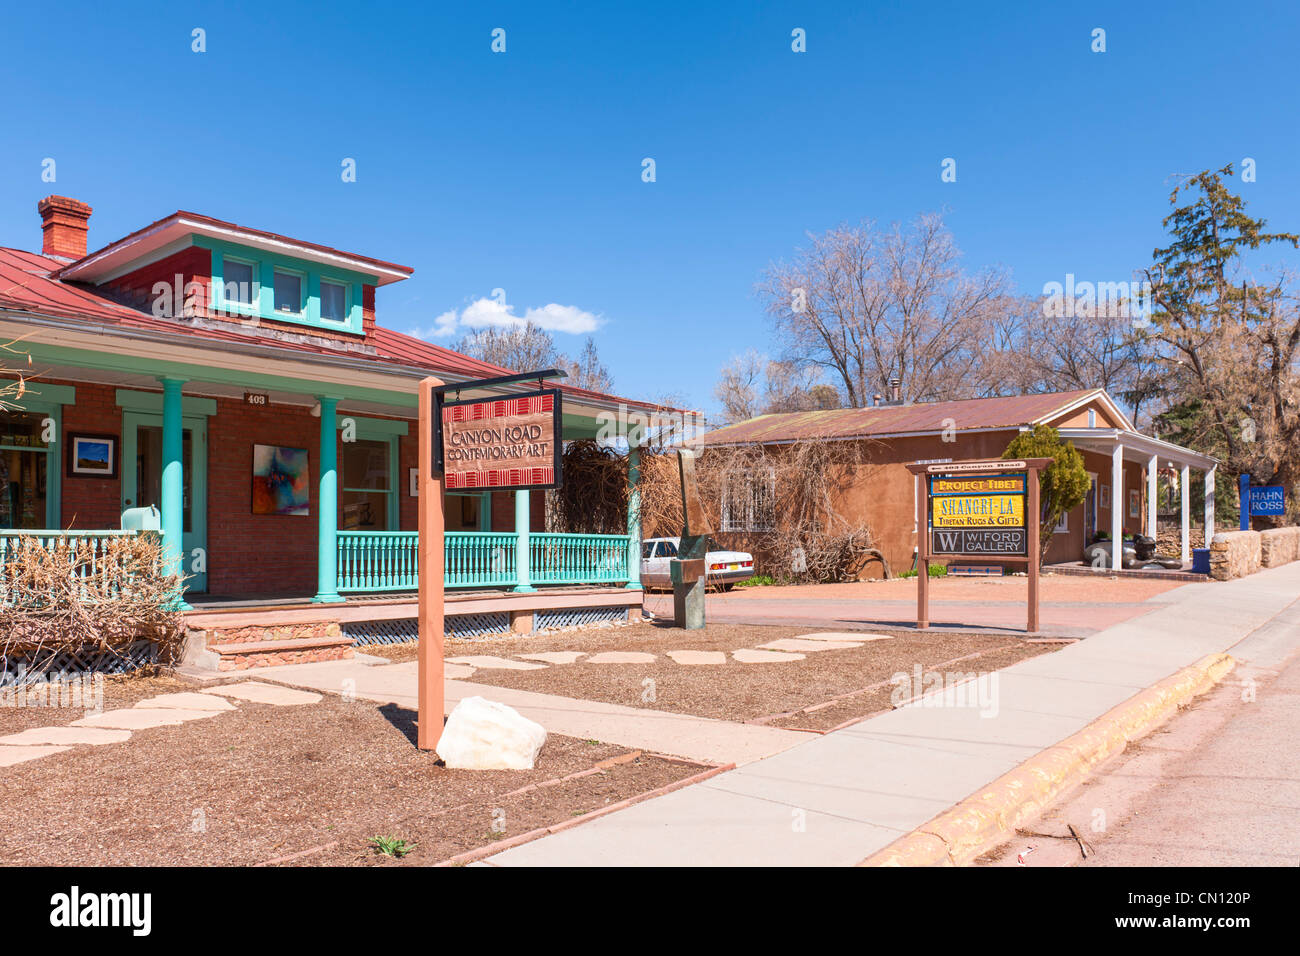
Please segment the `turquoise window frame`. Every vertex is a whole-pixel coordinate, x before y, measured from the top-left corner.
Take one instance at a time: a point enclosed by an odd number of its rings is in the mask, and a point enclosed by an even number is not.
[[[400,495],[399,474],[400,438],[409,432],[408,422],[382,419],[370,419],[340,413],[339,421],[350,418],[356,423],[356,440],[383,442],[388,445],[388,488],[386,492],[371,488],[354,488],[340,485],[340,492],[367,493],[385,493],[387,497],[386,503],[387,531],[400,531]],[[341,528],[343,502],[340,493],[338,521]],[[342,454],[339,458],[340,483],[343,475]],[[340,440],[340,444],[345,448],[347,443]]]
[[[260,277],[260,265],[257,260],[241,256],[231,255],[223,256],[222,267],[220,278],[221,282],[220,299],[231,306],[241,309],[250,314],[256,313],[259,309],[259,302],[261,282]],[[226,258],[250,267],[251,280],[254,284],[252,289],[253,297],[249,303],[244,303],[237,300],[229,300],[225,298],[224,266]],[[214,275],[214,283],[218,277]]]
[[[371,275],[323,266],[309,261],[271,253],[233,243],[196,236],[193,241],[196,247],[208,250],[211,256],[211,305],[214,310],[233,315],[302,325],[332,331],[363,335],[363,286],[379,284],[377,278]],[[228,258],[253,265],[259,288],[259,295],[252,305],[225,299],[224,262]],[[298,275],[301,279],[302,309],[297,313],[277,312],[274,308],[274,275],[277,270]],[[339,322],[323,318],[320,312],[320,285],[323,280],[344,286],[347,293],[347,312],[345,321]]]

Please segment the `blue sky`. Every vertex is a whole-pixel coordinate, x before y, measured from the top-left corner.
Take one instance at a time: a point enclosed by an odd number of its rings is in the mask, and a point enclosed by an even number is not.
[[[643,398],[674,391],[707,410],[719,366],[746,347],[770,350],[771,333],[752,288],[767,262],[791,255],[806,233],[867,217],[886,223],[942,208],[970,267],[1004,264],[1026,293],[1072,272],[1081,279],[1123,281],[1160,245],[1171,176],[1253,157],[1259,178],[1238,188],[1272,226],[1300,231],[1300,158],[1295,121],[1300,4],[1256,3],[1237,9],[1209,3],[960,3],[676,4],[645,4],[98,4],[20,5],[5,14],[0,74],[7,120],[0,162],[0,244],[40,248],[36,200],[53,191],[90,202],[92,249],[179,208],[411,265],[416,275],[378,295],[380,323],[402,331],[435,329],[437,318],[502,289],[517,314],[547,306],[562,321],[584,313],[600,318],[596,339],[620,393]],[[957,159],[957,183],[939,180],[944,157]],[[1105,28],[1107,52],[1091,53],[1091,30]],[[57,160],[57,182],[40,181],[45,157]],[[341,181],[342,159],[356,159],[357,182]],[[807,53],[790,51],[795,27],[806,30]],[[506,30],[506,53],[493,54],[491,31]],[[195,27],[206,30],[206,53],[190,50]],[[644,157],[655,159],[657,181],[642,182]],[[561,348],[577,351],[582,337],[559,333]]]

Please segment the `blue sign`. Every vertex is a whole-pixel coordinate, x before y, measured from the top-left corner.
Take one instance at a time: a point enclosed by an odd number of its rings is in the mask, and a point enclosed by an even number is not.
[[[1249,488],[1249,514],[1256,516],[1281,516],[1285,514],[1284,486],[1254,486]]]

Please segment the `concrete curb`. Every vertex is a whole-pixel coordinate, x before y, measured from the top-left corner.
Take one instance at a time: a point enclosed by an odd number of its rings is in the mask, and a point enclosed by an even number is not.
[[[1222,680],[1236,663],[1228,654],[1210,654],[1115,707],[1082,730],[1026,761],[962,802],[858,864],[862,866],[961,866],[1009,838],[1019,824],[1039,814],[1062,795],[1084,781],[1096,766],[1171,717],[1181,707]]]

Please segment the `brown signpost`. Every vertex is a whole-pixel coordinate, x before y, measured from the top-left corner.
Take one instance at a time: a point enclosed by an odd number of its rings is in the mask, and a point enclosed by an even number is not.
[[[442,475],[429,466],[434,460],[436,395],[434,390],[443,384],[439,379],[430,377],[422,380],[419,387],[419,466],[417,479],[419,494],[418,532],[418,678],[417,701],[417,748],[423,750],[435,750],[441,735],[444,712],[444,513]]]
[[[535,380],[566,377],[564,371],[550,370],[448,385],[430,376],[419,384],[418,555],[419,622],[418,631],[417,748],[435,751],[443,730],[445,705],[444,669],[444,489],[470,488],[508,490],[560,487],[561,479],[562,404],[560,390],[554,389],[500,397],[445,401],[444,394]]]
[[[1053,462],[1049,457],[1013,460],[976,460],[939,463],[916,462],[906,467],[924,483],[924,493],[917,496],[918,561],[918,629],[929,628],[929,562],[932,557],[976,557],[1026,565],[1028,580],[1027,629],[1031,634],[1039,630],[1039,543],[1040,529],[1039,472]]]

